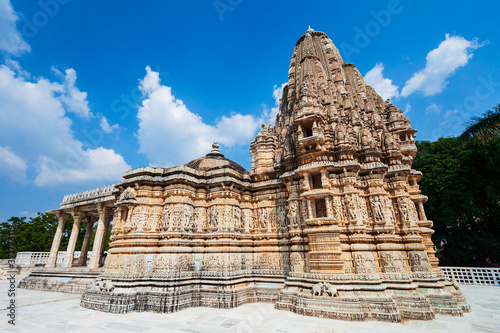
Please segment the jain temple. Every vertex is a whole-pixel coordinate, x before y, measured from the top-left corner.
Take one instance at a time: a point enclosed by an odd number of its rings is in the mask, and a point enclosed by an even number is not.
[[[216,141],[209,153],[184,165],[168,168],[143,167],[125,172],[121,181],[113,186],[64,197],[59,209],[50,210],[59,217],[59,225],[46,266],[33,272],[21,282],[21,287],[82,293],[81,307],[116,313],[135,311],[173,312],[192,307],[230,308],[253,302],[272,302],[277,309],[312,316],[349,320],[376,320],[399,322],[403,319],[433,319],[436,314],[459,316],[471,310],[457,284],[447,280],[439,267],[431,237],[433,222],[426,219],[424,207],[427,197],[420,192],[418,182],[423,174],[411,168],[417,150],[414,143],[415,131],[401,110],[381,98],[364,80],[353,64],[344,62],[336,47],[325,33],[309,29],[295,44],[275,126],[265,125],[249,146],[253,164],[249,171],[223,156]],[[58,262],[57,257],[65,222],[72,215],[74,224],[64,260]],[[79,260],[73,258],[81,220],[86,220],[88,226]],[[104,265],[100,268],[108,230],[112,241]],[[97,225],[91,257],[86,260],[95,221]]]

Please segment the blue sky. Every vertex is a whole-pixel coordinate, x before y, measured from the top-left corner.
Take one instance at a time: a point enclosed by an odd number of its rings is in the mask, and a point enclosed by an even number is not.
[[[251,161],[248,149],[262,122],[272,122],[282,85],[287,81],[288,68],[295,43],[308,27],[325,32],[333,41],[346,61],[354,63],[369,84],[404,111],[418,131],[417,140],[430,140],[459,134],[467,121],[500,103],[499,27],[498,15],[500,4],[496,2],[444,1],[262,1],[252,0],[166,1],[106,1],[48,0],[32,1],[0,0],[0,217],[2,222],[13,216],[29,216],[58,206],[64,195],[116,183],[127,169],[149,165],[165,167],[183,164],[208,152],[212,141],[218,138],[223,153],[249,170]]]

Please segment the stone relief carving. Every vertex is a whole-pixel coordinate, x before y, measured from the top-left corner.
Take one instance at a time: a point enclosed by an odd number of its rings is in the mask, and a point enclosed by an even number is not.
[[[345,221],[346,217],[346,216],[344,212],[344,207],[340,196],[334,196],[333,198],[333,202],[334,214],[335,218],[339,220],[340,221]]]
[[[193,207],[191,205],[185,204],[184,207],[184,215],[182,218],[181,226],[180,231],[183,232],[191,230],[192,226],[193,211]]]
[[[130,200],[135,199],[135,191],[133,188],[129,187],[125,189],[120,196],[120,201]]]
[[[417,251],[410,251],[408,255],[411,268],[413,272],[422,272],[431,271],[431,267],[426,253],[425,252]]]
[[[141,218],[141,207],[137,207],[133,208],[132,218],[131,223],[132,227],[137,228],[138,224],[139,225]]]
[[[295,252],[290,255],[290,260],[291,270],[294,272],[303,272],[304,270],[304,260],[302,254]]]
[[[376,273],[376,271],[373,254],[370,252],[359,252],[353,254],[353,258],[354,266],[356,270],[356,273],[361,274],[371,274]]]
[[[404,222],[410,222],[411,220],[411,215],[406,198],[404,197],[399,197],[398,199],[399,207],[403,221]]]
[[[142,207],[138,207],[137,209],[139,216],[139,220],[137,224],[137,231],[145,231],[146,228],[148,224],[149,219],[149,215],[150,207],[144,206],[140,206]]]
[[[286,219],[288,214],[287,209],[285,205],[280,205],[278,208],[278,215],[279,227],[282,228],[286,228],[287,226],[287,221]],[[297,215],[296,213],[295,215]]]
[[[232,230],[233,232],[236,228],[236,230],[241,230],[242,228],[241,209],[238,207],[234,207],[233,210],[233,219],[234,223],[232,223],[231,231]]]
[[[356,195],[354,194],[350,194],[352,195],[346,195],[346,202],[349,218],[350,219],[348,220],[355,221],[358,219],[356,202]]]
[[[389,197],[386,197],[386,202],[388,210],[388,214],[389,220],[393,225],[395,222],[394,209],[392,201]]]
[[[151,208],[150,223],[150,229],[153,231],[160,231],[162,226],[162,207],[160,206],[155,206]]]
[[[267,229],[268,219],[269,216],[267,208],[261,208],[259,209],[258,218],[258,228],[263,229]]]
[[[404,261],[404,255],[400,252],[386,251],[388,252],[382,252],[380,255],[381,262],[381,266],[384,272],[389,273],[399,273],[407,271]]]
[[[166,229],[167,231],[171,231],[172,228],[171,223],[171,215],[172,211],[171,204],[167,204],[164,206],[163,213],[163,219],[162,228]]]
[[[358,198],[358,204],[360,212],[360,224],[366,224],[369,220],[369,216],[365,198],[364,198],[360,196]]]
[[[291,203],[290,201],[289,208],[288,217],[290,224],[292,227],[296,227],[300,225],[300,218],[298,206],[297,202],[293,201]]]

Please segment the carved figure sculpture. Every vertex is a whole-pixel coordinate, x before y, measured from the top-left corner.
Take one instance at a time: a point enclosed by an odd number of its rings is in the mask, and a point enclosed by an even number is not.
[[[384,221],[385,219],[384,215],[382,202],[378,196],[373,196],[369,198],[371,199],[370,200],[375,217],[375,220],[378,222]]]
[[[113,283],[109,280],[101,280],[103,281],[99,281],[98,284],[99,287],[101,292],[111,293],[114,289],[114,287]]]
[[[296,202],[291,202],[288,214],[288,218],[292,226],[298,226],[299,224],[298,222],[299,218],[298,211],[298,207]]]
[[[405,221],[410,221],[410,213],[408,205],[405,197],[399,197],[398,199],[399,203],[399,207],[403,217]]]
[[[172,228],[171,223],[171,205],[169,204],[164,205],[163,228],[165,228],[169,231],[171,231]]]
[[[338,295],[338,290],[334,286],[329,283],[324,283],[324,289],[326,294],[331,296],[334,297]]]
[[[338,196],[334,196],[333,203],[335,218],[336,218],[340,221],[344,221],[345,219],[344,208],[340,197]]]
[[[346,196],[348,211],[350,220],[355,220],[357,219],[356,208],[356,204],[354,199],[354,195],[348,195]]]
[[[315,284],[312,288],[312,292],[313,296],[321,296],[323,292],[324,284],[324,282],[322,282]]]

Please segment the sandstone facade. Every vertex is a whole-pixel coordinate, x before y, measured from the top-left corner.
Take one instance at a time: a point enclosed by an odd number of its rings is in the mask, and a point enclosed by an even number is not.
[[[402,318],[431,319],[437,314],[459,315],[470,310],[457,285],[447,280],[439,268],[432,241],[432,222],[427,220],[423,205],[427,198],[420,193],[418,182],[423,174],[412,169],[412,160],[416,153],[413,130],[401,111],[388,101],[383,101],[371,87],[366,85],[354,65],[344,62],[331,40],[323,33],[310,30],[296,42],[290,66],[288,83],[284,90],[275,126],[265,125],[251,144],[252,168],[249,172],[223,156],[215,142],[212,152],[185,165],[166,169],[148,167],[130,170],[112,190],[83,204],[70,200],[56,212],[98,216],[101,239],[112,216],[112,243],[102,275],[82,296],[81,306],[109,312],[146,311],[170,312],[193,306],[228,308],[251,302],[274,302],[277,308],[308,315],[351,320],[373,319],[399,322]],[[102,247],[98,246],[95,259],[88,265],[96,269]]]

